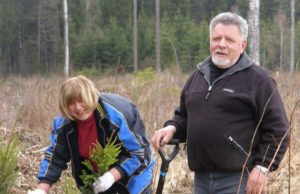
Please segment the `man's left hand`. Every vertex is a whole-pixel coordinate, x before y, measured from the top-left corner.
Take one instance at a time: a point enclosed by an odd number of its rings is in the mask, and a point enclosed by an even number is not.
[[[263,194],[266,190],[266,186],[268,179],[267,175],[262,173],[262,172],[255,168],[254,167],[250,174],[247,181],[246,190],[247,194]]]

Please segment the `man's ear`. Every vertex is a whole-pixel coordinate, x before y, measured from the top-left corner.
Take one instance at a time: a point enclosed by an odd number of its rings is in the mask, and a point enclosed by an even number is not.
[[[241,47],[242,45],[242,53],[246,48],[247,44],[247,40],[243,40],[242,43]]]

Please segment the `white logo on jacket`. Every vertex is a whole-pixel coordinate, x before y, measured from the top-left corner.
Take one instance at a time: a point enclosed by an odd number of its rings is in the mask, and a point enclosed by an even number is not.
[[[227,88],[223,88],[223,92],[224,91],[231,93],[234,93],[234,90],[232,89]]]

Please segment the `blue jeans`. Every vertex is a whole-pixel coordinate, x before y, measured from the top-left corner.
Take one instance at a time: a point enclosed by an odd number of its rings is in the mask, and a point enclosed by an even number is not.
[[[239,193],[237,193],[240,180],[241,173],[199,173],[195,172],[194,184],[193,193],[196,194],[246,194],[246,190],[245,189],[248,176],[247,172],[244,173],[243,178],[241,184]]]

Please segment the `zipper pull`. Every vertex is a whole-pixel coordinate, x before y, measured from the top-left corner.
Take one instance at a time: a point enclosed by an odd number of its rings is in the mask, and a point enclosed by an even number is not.
[[[212,88],[211,84],[208,89],[208,92],[205,98],[207,101],[210,94]]]
[[[247,156],[249,156],[249,154],[244,150],[242,146],[235,141],[230,135],[228,138],[230,142],[231,142],[242,152]]]

